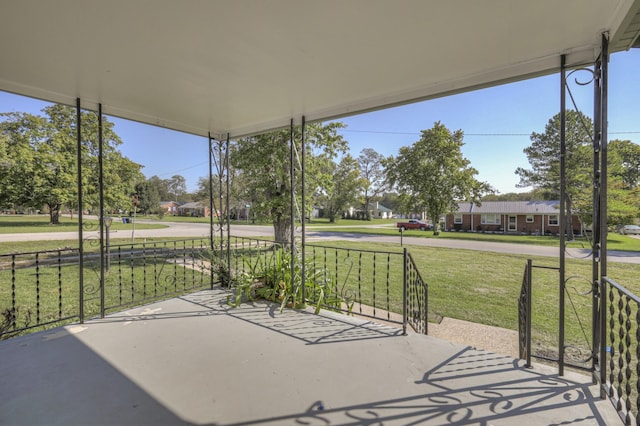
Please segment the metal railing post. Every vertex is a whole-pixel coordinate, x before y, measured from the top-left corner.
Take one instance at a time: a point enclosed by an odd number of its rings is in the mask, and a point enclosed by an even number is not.
[[[531,350],[532,314],[532,259],[527,259],[526,285],[526,289],[527,297],[526,306],[527,314],[525,319],[526,345],[526,367],[531,369]]]
[[[81,103],[80,98],[76,98],[76,122],[77,144],[77,164],[78,218],[78,243],[79,249],[78,253],[79,267],[78,271],[79,285],[79,293],[78,297],[79,309],[79,317],[80,323],[84,323],[84,258],[83,235],[83,199],[82,176],[82,132]]]
[[[408,311],[407,313],[408,307],[408,302],[407,304],[408,296],[408,290],[407,271],[408,267],[407,250],[405,247],[403,250],[403,266],[404,264],[403,273],[403,331],[403,335],[407,335]]]
[[[104,231],[104,218],[105,214],[104,193],[103,155],[103,129],[102,104],[98,104],[98,160],[99,190],[99,222],[100,260],[100,317],[104,319],[105,313],[105,254]]]
[[[559,327],[558,350],[558,375],[564,376],[565,331],[565,251],[566,237],[565,233],[568,232],[566,221],[566,158],[566,55],[561,55],[561,64],[560,123],[560,197],[559,228],[560,232],[559,257]]]

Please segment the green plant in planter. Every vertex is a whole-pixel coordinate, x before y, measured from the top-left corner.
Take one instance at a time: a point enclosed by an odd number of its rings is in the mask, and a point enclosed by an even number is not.
[[[295,255],[292,270],[291,265],[293,253],[285,249],[279,248],[268,253],[264,253],[259,256],[247,257],[243,259],[247,272],[242,273],[237,279],[237,285],[233,305],[237,307],[245,300],[252,300],[259,298],[281,303],[281,311],[286,307],[301,308],[305,307],[308,302],[315,304],[315,313],[317,314],[323,306],[332,310],[340,310],[344,301],[337,291],[337,287],[322,269],[315,268],[310,260],[306,262],[304,276],[302,276],[302,261],[300,255]],[[306,298],[303,298],[303,285],[305,289]],[[347,303],[347,307],[352,307],[354,303]]]

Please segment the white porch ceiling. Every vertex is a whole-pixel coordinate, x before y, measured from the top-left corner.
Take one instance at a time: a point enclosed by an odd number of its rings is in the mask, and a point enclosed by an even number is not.
[[[308,121],[323,120],[517,80],[558,71],[561,54],[566,54],[569,66],[592,63],[599,54],[602,32],[610,32],[612,51],[628,49],[638,42],[640,0],[322,0],[1,0],[0,9],[0,90],[72,105],[79,96],[84,108],[95,109],[102,102],[104,113],[196,134],[236,137],[282,127],[304,115]]]

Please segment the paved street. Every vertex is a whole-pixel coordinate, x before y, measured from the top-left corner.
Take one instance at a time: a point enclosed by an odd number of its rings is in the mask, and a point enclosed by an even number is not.
[[[558,248],[544,246],[464,240],[410,237],[404,235],[403,244],[408,246],[415,245],[505,253],[555,257],[558,257]],[[164,222],[167,227],[159,229],[135,230],[135,238],[190,237],[209,237],[209,225],[202,223],[186,223]],[[372,235],[357,233],[344,233],[333,231],[323,231],[319,228],[308,227],[307,232],[307,241],[312,242],[344,240],[351,241],[360,241],[384,243],[393,246],[400,246],[400,236]],[[49,232],[30,234],[0,234],[0,242],[9,242],[31,240],[77,240],[77,232]],[[234,224],[231,228],[231,234],[235,236],[252,237],[273,237],[273,226],[243,225]],[[609,261],[616,262],[640,264],[640,253],[633,252],[609,251]],[[590,256],[590,249],[583,249],[572,248],[567,251],[569,258],[585,258]],[[111,231],[111,239],[131,238],[131,231]],[[96,232],[84,232],[85,238],[96,237]],[[377,225],[361,225],[366,228],[375,228]]]

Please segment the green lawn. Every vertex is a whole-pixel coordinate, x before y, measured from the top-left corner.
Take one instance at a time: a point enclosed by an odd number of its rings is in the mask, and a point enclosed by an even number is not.
[[[78,229],[78,221],[77,217],[61,216],[59,224],[53,225],[49,224],[49,215],[0,215],[0,234],[19,233],[58,232],[76,232]],[[112,231],[121,230],[130,230],[134,227],[132,223],[124,224],[120,217],[114,217],[111,227]],[[135,229],[159,229],[167,226],[159,223],[147,223],[139,222],[135,224]],[[83,223],[84,229],[88,231],[97,230],[99,222],[98,220],[84,218]]]
[[[442,232],[437,236],[433,235],[433,231],[408,230],[404,232],[402,236],[409,237],[430,238],[500,242],[549,246],[559,247],[559,236],[551,236],[512,235],[468,232]],[[388,235],[400,237],[399,231],[395,227],[395,221],[380,221],[376,220],[369,222],[340,220],[337,225],[326,222],[318,226],[314,223],[309,229],[327,231],[379,235]],[[640,239],[615,233],[608,233],[608,249],[613,250],[640,252]],[[576,237],[574,241],[569,243],[568,247],[585,248],[590,247],[590,240],[584,237]],[[379,225],[379,227],[364,227],[362,224]]]
[[[409,245],[408,249],[429,289],[429,321],[437,321],[444,316],[514,330],[518,330],[518,302],[527,258],[532,258],[534,266],[558,267],[558,258],[528,256]],[[319,253],[314,257],[325,259],[330,273],[337,271],[339,284],[355,292],[359,292],[364,303],[371,305],[375,297],[377,307],[400,313],[402,305],[402,267],[397,257],[390,256],[391,262],[390,272],[386,275],[385,264],[389,262],[385,255],[378,255],[376,269],[372,268],[366,260],[362,263],[365,267],[359,268],[359,260],[346,261],[329,250],[329,254]],[[585,353],[589,352],[591,341],[591,260],[570,259],[566,261],[566,287],[565,298],[566,344]],[[532,325],[534,354],[553,357],[557,356],[559,301],[559,271],[551,269],[534,268],[532,276],[533,286],[533,314]],[[640,265],[609,262],[608,275],[635,294],[640,294]],[[368,250],[395,251],[384,244],[368,243],[334,242],[333,245],[346,249],[364,248]],[[371,284],[374,278],[378,283],[375,295]],[[387,278],[390,283],[388,290],[383,286]]]
[[[517,329],[517,305],[526,259],[531,256],[405,245],[413,257],[422,276],[429,286],[429,302],[430,318],[450,317],[510,329]],[[400,312],[402,307],[402,274],[401,249],[387,244],[337,241],[323,244],[339,249],[313,249],[312,244],[307,247],[308,256],[320,269],[325,268],[327,275],[340,290],[355,294],[366,304],[374,304],[381,309]],[[557,327],[559,278],[556,270],[534,269],[534,319],[535,341],[546,348],[555,345]],[[568,340],[581,340],[583,331],[578,327],[580,322],[590,324],[590,295],[582,296],[590,291],[591,260],[567,258],[567,298]],[[636,294],[640,294],[640,265],[609,262],[609,276]],[[532,240],[538,244],[557,245],[557,237],[533,237],[447,232],[436,238],[468,238],[525,243]],[[0,254],[61,248],[67,242],[51,241],[2,243]],[[633,247],[637,240],[627,236],[611,234],[609,247]],[[534,265],[556,267],[559,259],[547,257],[533,257]],[[6,301],[11,280],[6,276],[0,283],[1,299]],[[409,231],[405,235],[419,235],[425,238],[434,238],[431,232]],[[97,251],[96,246],[85,245],[86,252]],[[9,228],[8,221],[0,220],[0,227]],[[69,246],[77,247],[77,242],[69,240]],[[243,263],[241,259],[234,259],[235,265]],[[398,235],[396,229],[388,229],[394,235]],[[122,240],[113,239],[111,244],[116,244]],[[363,228],[345,228],[351,231]],[[70,280],[74,281],[72,271]]]

